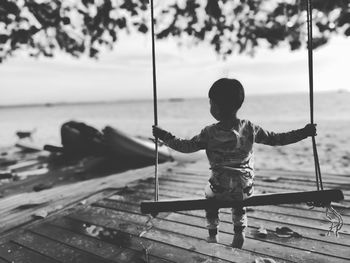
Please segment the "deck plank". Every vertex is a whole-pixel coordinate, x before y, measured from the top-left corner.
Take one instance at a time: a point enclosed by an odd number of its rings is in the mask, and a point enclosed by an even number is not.
[[[141,253],[146,247],[152,257],[154,256],[175,262],[207,262],[208,258],[195,252],[172,246],[167,243],[163,243],[156,240],[152,240],[137,236],[132,234],[136,231],[123,232],[119,228],[118,230],[110,228],[104,228],[105,231],[115,233],[115,235],[120,232],[121,236],[129,235],[128,243],[128,247],[133,250],[139,251]],[[52,222],[55,226],[59,226],[61,227],[82,235],[86,235],[87,234],[85,230],[82,226],[82,222],[78,220],[65,217],[64,218],[60,218]],[[101,240],[106,240],[114,245],[116,243],[115,239],[107,239],[100,235],[94,235],[94,238]],[[219,263],[226,263],[229,262],[224,260],[218,259],[214,259]]]
[[[196,247],[195,251],[200,251],[206,255],[211,257],[215,257],[214,253],[208,254],[203,247],[207,248],[213,245],[207,243],[202,236],[199,240],[193,232],[197,228],[192,228],[185,232],[181,232],[181,228],[176,230],[176,232],[173,231],[175,226],[177,226],[175,222],[173,226],[166,229],[159,229],[155,232],[158,237],[154,237],[155,233],[148,237],[150,231],[153,233],[154,220],[148,221],[138,219],[146,217],[131,213],[100,208],[87,208],[82,212],[69,214],[68,217],[90,223],[96,225],[126,232],[133,235],[139,235],[144,232],[143,237],[169,243],[187,249]],[[242,262],[249,262],[245,260],[251,260],[260,255],[248,253],[245,254],[241,252]],[[95,214],[101,213],[103,211],[114,219],[110,221],[100,220],[101,218]],[[225,249],[226,253],[222,252],[225,256],[221,255],[222,259],[230,261],[232,255]],[[186,233],[191,233],[191,236],[186,236]],[[202,235],[206,233],[206,231],[202,231]],[[232,250],[229,246],[228,251]],[[176,235],[178,239],[174,239]],[[178,241],[182,239],[182,242]],[[171,242],[177,242],[174,244]]]
[[[288,227],[292,229],[296,232],[304,235],[304,238],[308,238],[322,242],[326,242],[325,246],[332,246],[333,243],[339,245],[343,249],[350,245],[350,240],[349,236],[345,235],[341,235],[338,237],[333,236],[335,235],[326,236],[326,231],[293,224],[289,224],[285,222],[281,222],[277,220],[271,220],[261,219],[261,217],[251,217],[248,211],[248,222],[250,231],[256,231],[258,228],[263,227],[271,233],[275,233],[276,227],[280,227],[284,226]],[[132,203],[127,203],[127,199],[123,202],[115,200],[104,199],[106,200],[101,200],[91,205],[124,211],[127,211],[135,213],[140,213],[140,206]],[[189,211],[179,212],[180,214],[191,215],[204,218],[204,211],[198,210],[196,211]],[[221,221],[231,223],[231,217],[230,213],[225,213],[221,211],[220,216]],[[167,218],[167,215],[163,216]]]
[[[87,252],[112,261],[118,254],[122,252],[123,248],[88,236],[82,235],[72,232],[66,230],[53,225],[51,224],[45,223],[41,225],[30,229],[35,233],[52,239],[58,242],[63,243],[69,245],[74,248]],[[98,233],[91,233],[91,235],[98,234]]]
[[[182,262],[213,262],[224,263],[235,262],[250,263],[259,257],[273,258],[278,262],[334,262],[338,263],[350,262],[350,209],[346,208],[350,203],[350,184],[347,175],[323,175],[325,187],[338,187],[344,190],[345,198],[343,212],[345,225],[339,238],[323,236],[328,228],[328,222],[323,218],[324,214],[322,209],[309,210],[307,206],[301,204],[255,207],[248,209],[248,222],[247,239],[242,249],[232,249],[230,245],[233,235],[230,210],[225,208],[220,211],[220,242],[216,244],[206,243],[206,235],[204,211],[190,211],[171,213],[161,213],[155,218],[140,213],[139,204],[142,200],[152,200],[154,196],[154,179],[150,177],[152,173],[150,167],[143,170],[147,173],[142,176],[142,170],[138,170],[135,176],[130,172],[126,173],[139,181],[131,181],[124,178],[122,183],[117,183],[113,177],[102,182],[112,181],[119,189],[109,189],[79,205],[73,202],[70,208],[54,214],[43,220],[38,220],[9,231],[5,238],[0,238],[0,262],[10,262],[15,258],[16,262],[28,262],[28,257],[37,257],[48,262],[115,262],[119,263],[132,262],[150,262],[159,263]],[[201,198],[209,175],[208,165],[202,162],[183,166],[173,166],[160,172],[160,199],[185,198]],[[271,193],[315,190],[313,172],[305,172],[258,170],[256,178],[256,193],[267,192]],[[282,238],[275,235],[276,227],[287,226],[303,236]],[[0,206],[5,207],[6,216],[10,220],[14,219],[11,210],[16,208],[18,197],[14,197],[10,203],[2,202]],[[257,229],[262,226],[268,230],[267,238],[262,238],[257,235]],[[57,197],[59,188],[45,194],[45,201]],[[275,176],[280,178],[275,182],[267,182],[263,180]],[[68,188],[78,191],[83,184]],[[7,253],[10,246],[13,253]],[[104,189],[101,184],[98,189]],[[91,189],[93,184],[88,184]],[[47,262],[38,260],[36,262]]]
[[[183,235],[183,239],[189,235],[194,238],[199,236],[201,240],[205,242],[206,232],[205,228],[198,227],[198,225],[204,225],[204,219],[203,222],[198,222],[189,226],[178,221],[170,222],[167,220],[154,219],[150,222],[153,227],[155,227],[160,230],[171,232],[176,231],[176,233],[180,233]],[[259,249],[251,252],[256,252],[265,256],[271,256],[271,254],[276,254],[280,253],[281,247],[277,244],[275,248],[273,243],[268,244],[267,246],[262,242],[253,239],[249,241],[254,243],[250,246],[253,248],[257,248]],[[106,208],[105,212],[108,212],[115,220],[119,215],[120,219],[115,223],[120,224],[120,220],[125,220],[134,224],[138,224],[141,222],[134,219],[139,217],[135,216],[135,214],[126,212],[116,211],[119,213],[115,213]],[[284,247],[285,253],[283,258],[290,260],[294,259],[289,255],[293,255],[297,254],[296,251],[291,252],[289,248]],[[94,216],[96,211],[101,211],[101,207],[100,209],[92,209],[89,220],[95,222],[99,221],[98,217]],[[76,218],[80,218],[84,220],[87,220],[90,211],[84,211],[83,215],[80,213],[73,216]],[[225,240],[227,242],[222,245],[229,245],[232,240],[232,234],[225,234]],[[316,257],[318,261],[311,261],[314,262],[322,262],[321,259],[325,257],[319,257],[321,258]],[[267,250],[272,251],[267,255],[262,252]],[[312,260],[316,255],[312,255],[308,260]],[[101,224],[106,224],[103,220]],[[147,237],[147,234],[150,230],[145,234]],[[232,227],[230,224],[230,230]],[[328,259],[323,262],[327,262]]]
[[[299,250],[309,251],[313,252],[311,256],[313,259],[318,257],[317,253],[322,253],[323,255],[319,258],[321,259],[325,258],[322,256],[324,255],[333,257],[332,262],[339,256],[340,258],[345,259],[350,259],[350,251],[345,251],[347,246],[341,246],[334,244],[333,245],[325,242],[322,242],[308,238],[280,238],[276,237],[273,233],[269,232],[266,238],[260,238],[255,235],[255,231],[250,228],[247,232],[247,237],[248,239],[246,243],[245,249],[251,249],[256,247],[262,251],[266,249],[263,247],[269,247],[272,253],[277,253],[282,250],[284,253],[293,255],[301,253]],[[199,226],[204,225],[204,218],[199,217],[199,218],[187,215],[173,213],[167,217],[167,219],[185,224],[192,226]],[[220,227],[220,232],[230,234],[232,233],[232,224],[227,220],[221,222]],[[264,242],[261,244],[253,244],[252,241],[257,240]],[[304,257],[304,261],[308,258]],[[272,251],[274,248],[276,251]],[[281,248],[282,245],[284,249]]]
[[[277,217],[264,218],[262,213],[255,216],[250,215],[254,210],[248,209],[248,215],[249,225],[251,226],[258,227],[263,226],[271,231],[275,231],[276,227],[286,226],[291,228],[295,231],[299,233],[304,233],[305,236],[320,240],[321,241],[325,241],[333,243],[344,244],[350,246],[350,237],[348,233],[340,235],[338,238],[333,235],[327,236],[325,235],[329,225],[326,224],[322,225],[322,228],[308,227],[303,224],[303,221],[299,224],[292,220],[292,222],[279,221]],[[113,209],[113,208],[127,211],[130,209],[134,209],[134,212],[139,212],[140,210],[139,204],[133,207],[133,204],[138,201],[138,197],[130,197],[113,196],[107,199],[101,200],[92,205],[99,206],[107,206]],[[204,211],[192,211],[182,212],[180,213],[203,214],[204,216]],[[221,209],[221,214],[225,213],[225,209]],[[163,216],[163,212],[157,216]],[[145,198],[149,197],[149,195]]]
[[[91,254],[96,255],[104,259],[109,260],[112,262],[126,262],[121,259],[126,258],[136,260],[142,260],[144,256],[141,249],[137,250],[133,250],[122,246],[121,243],[116,240],[116,235],[101,228],[96,227],[95,229],[90,228],[90,231],[86,231],[87,228],[85,228],[85,233],[91,234],[88,236],[69,231],[51,224],[44,224],[39,227],[32,229],[33,232],[53,239],[59,242],[67,244],[73,247]],[[150,256],[152,262],[156,262],[161,263],[165,262],[164,260]],[[110,243],[103,241],[104,240],[108,240]],[[95,238],[97,235],[99,239]],[[127,257],[124,255],[128,255]]]
[[[198,182],[196,182],[192,184],[184,184],[182,180],[179,184],[179,182],[175,182],[171,181],[174,179],[165,179],[160,182],[164,183],[160,187],[164,190],[173,190],[182,191],[186,193],[197,195],[198,193],[198,196],[202,195],[202,187],[198,186]],[[303,212],[302,210],[303,215],[310,214],[316,211],[317,211],[321,210],[316,208],[312,210],[311,211],[309,206],[306,210],[305,208]],[[350,218],[349,214],[350,210],[346,211],[343,212],[345,212],[344,217],[344,223],[347,223],[346,224],[350,222]],[[287,209],[290,209],[291,212],[298,214],[299,211],[300,213],[300,210],[293,210],[290,205]],[[261,209],[265,209],[267,206],[261,206]],[[276,206],[269,206],[272,209]],[[283,211],[283,206],[277,206],[280,207]],[[256,208],[260,210],[260,207]]]
[[[271,251],[272,247],[277,245],[275,253],[276,253],[282,249],[277,246],[281,244],[284,246],[292,247],[298,249],[309,251],[314,251],[316,246],[320,250],[324,252],[325,255],[329,255],[333,257],[336,257],[342,253],[346,246],[339,246],[336,244],[330,244],[327,242],[321,242],[316,240],[301,238],[293,238],[285,239],[276,238],[271,232],[266,239],[260,239],[250,233],[254,229],[250,229],[247,234],[248,239],[246,249],[249,249],[249,247],[257,247],[261,250],[256,252],[263,253],[266,249],[267,245]],[[206,225],[205,224],[204,216],[196,218],[189,214],[188,215],[176,213],[172,213],[165,218],[167,220],[184,224],[189,225],[194,227],[198,227],[202,228],[202,236],[204,240],[203,234],[205,235],[206,231],[202,226]],[[225,233],[229,235],[232,234],[232,225],[228,219],[227,220],[228,216],[226,216],[225,221],[222,221],[220,229]],[[266,244],[251,244],[255,238],[261,241],[266,241],[270,243]],[[106,203],[99,202],[96,204],[103,205],[107,208],[112,208],[116,209],[116,206],[110,206]],[[342,258],[345,259],[350,258],[350,251],[349,253],[345,253],[347,257]],[[294,255],[293,253],[287,249],[286,253]],[[163,228],[164,221],[158,225]],[[314,254],[310,256],[317,259]],[[135,208],[133,212],[137,212]],[[200,212],[198,211],[192,211],[195,212]],[[323,255],[321,258],[324,259]],[[155,226],[154,221],[153,224]],[[183,233],[187,233],[186,231]]]
[[[65,244],[54,241],[51,239],[36,234],[32,232],[26,231],[20,236],[18,236],[12,240],[22,246],[29,248],[49,257],[53,258],[58,261],[62,262],[73,263],[92,263],[97,262],[106,263],[110,263],[111,261],[103,259],[92,254],[83,252],[75,249]]]
[[[315,177],[295,175],[293,173],[285,174],[276,172],[271,174],[261,173],[257,173],[255,176],[255,180],[260,181],[267,181],[272,180],[278,182],[287,182],[296,183],[299,185],[307,185],[315,187]],[[322,178],[323,184],[326,186],[333,188],[339,187],[345,190],[350,190],[350,185],[348,177],[325,177],[327,178]],[[179,176],[186,176],[189,180],[199,178],[203,179],[207,179],[210,175],[210,171],[202,172],[184,172],[175,170],[171,172],[172,178],[176,178]]]
[[[141,169],[131,170],[121,173],[113,174],[106,176],[87,180],[65,185],[61,185],[53,188],[38,192],[27,192],[3,198],[0,199],[0,210],[2,213],[2,217],[0,217],[0,234],[15,228],[20,225],[34,222],[36,219],[31,215],[34,213],[43,209],[50,214],[61,211],[63,207],[67,207],[78,202],[92,194],[110,187],[111,188],[117,188],[124,187],[126,184],[139,179],[146,178],[153,175],[154,171],[153,167],[146,167]],[[159,165],[159,170],[160,172],[174,165],[173,163],[164,163]],[[41,203],[44,205],[27,209],[18,209],[19,206],[24,206],[30,204],[37,204]]]
[[[253,211],[270,212],[275,214],[273,215],[287,215],[298,218],[302,219],[311,220],[317,220],[321,222],[328,223],[328,221],[325,217],[325,213],[326,209],[324,208],[316,209],[312,210],[308,209],[302,209],[288,208],[281,206],[275,205],[277,206],[261,206],[253,207],[252,209]],[[184,189],[178,190],[172,190],[175,188],[170,187],[168,191],[164,186],[163,190],[161,195],[162,199],[167,200],[177,198],[179,196],[194,198],[201,198],[201,196],[194,193],[190,191],[185,191]],[[344,225],[343,231],[350,231],[350,216],[346,215],[343,215]],[[140,192],[144,193],[146,198],[151,199],[152,191],[145,190],[140,190]],[[112,200],[115,197],[111,197]]]
[[[169,187],[176,184],[178,188],[190,189],[194,189],[198,191],[198,193],[203,193],[203,189],[207,183],[207,177],[200,177],[192,178],[192,175],[190,179],[186,176],[179,174],[180,175],[170,177],[170,176],[162,178],[160,182],[160,190],[164,187]],[[298,191],[314,191],[316,186],[306,186],[294,183],[281,184],[277,182],[262,182],[256,179],[255,184],[255,192],[258,193],[270,192],[271,193],[285,192]],[[350,191],[343,191],[346,200],[340,202],[350,206]],[[152,181],[148,180],[148,181],[145,180],[140,183],[146,184],[144,185],[148,184]]]
[[[1,245],[0,246],[0,254],[3,259],[4,257],[4,262],[25,263],[33,262],[52,263],[58,263],[59,261],[53,259],[42,255],[17,244],[12,242],[8,242]]]
[[[286,214],[269,211],[257,210],[253,209],[250,213],[251,216],[260,217],[266,219],[272,220],[273,219],[277,219],[282,222],[285,222],[294,224],[307,226],[312,228],[323,229],[327,229],[329,223],[323,216],[318,218],[316,214],[314,218],[299,217],[291,213],[290,214]],[[194,197],[199,197],[190,192],[170,190],[165,190],[164,187],[162,193],[160,196],[161,199],[166,199],[179,198],[180,195],[183,198],[188,198],[190,199]],[[340,232],[340,233],[345,234],[350,234],[350,224],[345,224]],[[146,190],[141,190],[139,191],[150,195],[147,196],[149,197],[152,195],[152,190]],[[146,198],[149,199],[151,198]]]

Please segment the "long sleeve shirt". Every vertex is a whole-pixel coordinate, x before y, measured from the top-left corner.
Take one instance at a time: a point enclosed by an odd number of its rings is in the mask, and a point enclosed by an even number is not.
[[[256,143],[264,144],[274,146],[291,144],[299,141],[307,137],[303,129],[295,130],[284,133],[276,133],[265,130],[257,125],[247,120],[238,120],[238,124],[231,129],[227,130],[223,129],[219,123],[213,124],[205,127],[199,134],[188,140],[175,137],[170,134],[164,137],[164,141],[166,145],[175,150],[180,152],[187,153],[195,152],[201,150],[205,150],[212,170],[221,167],[227,167],[235,169],[247,171],[247,169],[253,171],[254,167],[253,144]]]

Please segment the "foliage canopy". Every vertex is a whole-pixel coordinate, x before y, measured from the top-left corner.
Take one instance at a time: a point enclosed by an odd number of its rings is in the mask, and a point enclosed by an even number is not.
[[[148,0],[0,0],[0,62],[22,49],[31,56],[37,57],[41,55],[51,57],[58,49],[77,57],[86,54],[91,57],[97,57],[103,47],[113,47],[121,32],[139,32],[144,34],[149,33],[150,16]],[[296,50],[306,44],[306,0],[169,0],[167,1],[156,1],[155,8],[156,16],[156,38],[161,39],[173,37],[180,43],[186,41],[195,44],[206,42],[210,44],[217,53],[224,57],[234,52],[253,54],[255,48],[264,45],[274,49],[283,43],[289,45],[291,50]],[[350,35],[350,0],[313,0],[313,20],[314,36],[313,43],[315,48],[325,44],[333,35],[338,34]]]

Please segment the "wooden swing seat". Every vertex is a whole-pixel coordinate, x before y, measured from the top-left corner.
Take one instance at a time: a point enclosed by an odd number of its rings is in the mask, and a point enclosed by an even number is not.
[[[147,201],[141,202],[141,212],[144,214],[156,214],[160,212],[171,212],[193,210],[201,210],[211,208],[222,208],[241,207],[252,206],[275,205],[283,204],[304,203],[312,202],[324,204],[328,204],[332,201],[338,202],[344,199],[344,196],[341,190],[335,189],[333,190],[312,191],[302,192],[295,192],[272,194],[255,195],[242,201],[224,201],[213,199],[200,199],[186,200],[182,199],[163,201]]]

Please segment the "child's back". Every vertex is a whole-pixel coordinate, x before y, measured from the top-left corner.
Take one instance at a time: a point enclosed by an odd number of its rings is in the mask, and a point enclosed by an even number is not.
[[[209,92],[210,104],[210,111],[212,115],[219,122],[205,127],[200,133],[189,140],[177,138],[170,133],[157,127],[153,127],[153,134],[165,142],[165,144],[175,150],[186,153],[194,152],[202,149],[206,151],[212,172],[209,182],[205,190],[205,194],[206,198],[213,198],[223,200],[242,200],[253,194],[254,164],[253,146],[255,142],[270,145],[284,145],[297,142],[309,136],[313,136],[317,133],[314,125],[307,125],[305,128],[285,133],[276,133],[267,131],[247,120],[241,120],[237,118],[237,112],[240,108],[244,100],[244,91],[243,87],[239,81],[232,79],[219,79],[212,86]],[[232,209],[232,218],[235,234],[232,246],[241,248],[245,237],[244,232],[247,225],[247,218],[245,208],[241,207],[236,207]],[[217,242],[217,231],[219,224],[218,209],[206,209],[207,226],[209,233],[208,242]]]

